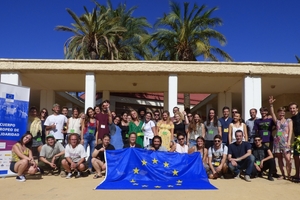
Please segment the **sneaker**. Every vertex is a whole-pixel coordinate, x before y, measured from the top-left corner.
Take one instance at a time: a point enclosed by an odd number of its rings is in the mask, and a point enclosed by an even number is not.
[[[60,175],[62,178],[66,177],[66,172],[65,171],[61,171],[60,174]]]
[[[66,177],[66,179],[70,179],[72,177],[72,173],[70,171]]]
[[[16,180],[20,182],[25,182],[26,180],[26,178],[22,175],[18,176],[17,175]]]
[[[238,174],[234,175],[234,179],[238,179],[240,176],[240,171]]]
[[[274,181],[274,178],[271,176],[269,176],[268,179],[270,181]]]
[[[246,180],[244,181],[251,182],[250,176],[249,175],[245,175],[244,179]]]
[[[81,176],[80,172],[77,172],[76,176],[75,177],[75,178],[79,178]]]

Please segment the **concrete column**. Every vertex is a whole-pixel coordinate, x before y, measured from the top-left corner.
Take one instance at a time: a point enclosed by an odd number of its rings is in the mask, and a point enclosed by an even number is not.
[[[84,113],[86,111],[88,107],[94,107],[95,105],[96,97],[96,89],[95,74],[92,72],[87,72],[85,78],[85,109]]]
[[[111,111],[115,111],[116,113],[116,101],[114,100],[110,100],[110,109]],[[119,114],[121,114],[120,112]]]
[[[103,89],[102,97],[102,101],[106,100],[110,100],[110,91],[104,90]]]
[[[262,105],[262,90],[261,77],[259,76],[246,76],[244,77],[243,94],[243,119],[245,119],[245,120],[249,118],[249,110],[253,108],[255,108],[258,110],[259,110]],[[258,111],[258,117],[260,115]]]
[[[168,103],[169,99],[168,96],[168,92],[164,92],[164,108],[162,109],[167,110],[168,110],[169,106],[168,108]]]
[[[232,93],[230,92],[221,92],[219,93],[218,94],[218,117],[222,117],[223,115],[223,110],[222,112],[223,107],[228,106],[231,110],[232,108]]]
[[[21,75],[17,72],[1,72],[0,77],[0,82],[9,84],[22,86],[21,77]]]
[[[49,114],[53,113],[52,112],[52,107],[55,102],[55,92],[52,90],[41,90],[40,93],[40,109],[46,108],[47,109]]]
[[[178,79],[177,74],[170,74],[168,80],[168,110],[171,114],[172,112],[174,107],[178,105],[177,99],[179,98],[177,97],[178,91]]]

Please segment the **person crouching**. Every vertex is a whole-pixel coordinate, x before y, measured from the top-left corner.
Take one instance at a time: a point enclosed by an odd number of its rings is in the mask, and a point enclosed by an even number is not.
[[[85,159],[86,157],[86,153],[84,147],[80,143],[79,136],[77,133],[74,133],[70,134],[68,139],[68,143],[65,148],[65,159],[62,160],[62,165],[65,170],[68,174],[67,174],[66,178],[69,179],[72,177],[72,172],[76,172],[75,178],[79,178],[81,176],[81,172],[85,171],[87,168],[87,164]]]

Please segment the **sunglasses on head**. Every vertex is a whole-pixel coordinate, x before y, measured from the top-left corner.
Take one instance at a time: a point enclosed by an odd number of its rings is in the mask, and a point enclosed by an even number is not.
[[[179,141],[184,140],[184,138],[178,138]]]
[[[214,142],[218,143],[222,141],[220,140],[214,140]]]

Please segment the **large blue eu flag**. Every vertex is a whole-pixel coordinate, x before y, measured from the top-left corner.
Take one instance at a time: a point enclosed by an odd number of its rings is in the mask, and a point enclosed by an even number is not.
[[[176,190],[195,189],[217,189],[209,183],[206,172],[203,166],[201,156],[199,153],[188,154],[184,154],[165,152],[150,151],[142,149],[130,148],[112,151],[106,151],[106,157],[107,165],[106,176],[102,183],[95,188],[98,189],[114,189],[118,190],[123,189],[135,189],[139,190],[143,189],[150,190],[157,190],[161,189],[166,190],[171,190],[178,189]]]

